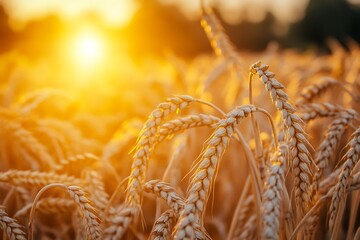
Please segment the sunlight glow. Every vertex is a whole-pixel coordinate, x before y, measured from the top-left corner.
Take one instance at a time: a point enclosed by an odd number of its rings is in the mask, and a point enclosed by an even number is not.
[[[75,59],[77,65],[81,65],[85,67],[92,67],[100,63],[104,56],[105,50],[105,43],[101,37],[94,33],[88,32],[77,35],[73,43],[73,48],[71,52]]]

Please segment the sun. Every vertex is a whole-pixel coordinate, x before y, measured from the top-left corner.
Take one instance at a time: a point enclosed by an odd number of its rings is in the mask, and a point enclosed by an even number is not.
[[[77,65],[85,67],[93,67],[101,63],[105,54],[105,49],[106,45],[105,42],[100,35],[94,32],[83,32],[74,37],[72,54]]]

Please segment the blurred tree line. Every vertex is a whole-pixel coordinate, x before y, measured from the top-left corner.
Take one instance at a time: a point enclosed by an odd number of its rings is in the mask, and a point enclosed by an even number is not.
[[[345,0],[310,0],[304,18],[299,22],[289,26],[289,30],[284,34],[279,34],[281,26],[272,14],[268,13],[264,20],[258,23],[244,21],[236,25],[223,24],[230,38],[239,49],[243,50],[260,51],[265,49],[269,42],[276,41],[283,47],[291,47],[301,49],[312,47],[326,51],[326,42],[327,38],[333,38],[345,45],[349,37],[360,42],[360,8],[350,4]],[[210,46],[198,21],[190,21],[181,14],[176,7],[161,4],[156,1],[142,1],[140,7],[128,25],[120,29],[110,29],[115,37],[131,43],[128,47],[129,52],[135,56],[141,56],[148,53],[160,55],[169,50],[183,57],[192,57],[197,54],[210,51]],[[8,17],[0,6],[0,52],[15,48],[22,52],[32,55],[44,55],[51,51],[59,35],[58,29],[68,26],[55,16],[50,16],[44,19],[31,21],[21,32],[15,32],[8,26]]]

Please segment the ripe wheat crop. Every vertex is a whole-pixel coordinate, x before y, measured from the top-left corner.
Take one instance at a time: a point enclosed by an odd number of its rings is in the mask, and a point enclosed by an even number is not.
[[[359,126],[360,94],[360,46],[351,42],[348,51],[335,44],[331,44],[331,54],[320,56],[313,52],[299,53],[289,50],[269,49],[260,54],[238,52],[227,35],[218,18],[211,9],[204,9],[201,23],[215,53],[197,57],[187,62],[177,59],[167,59],[173,71],[167,71],[169,81],[163,85],[155,82],[156,88],[128,89],[143,96],[144,102],[134,99],[134,105],[142,113],[137,116],[123,114],[121,108],[101,118],[95,112],[84,114],[74,108],[71,113],[56,114],[56,109],[74,100],[64,90],[32,89],[30,83],[25,92],[13,87],[13,77],[0,80],[0,215],[1,239],[240,239],[360,239],[359,209],[360,167],[360,130]],[[110,96],[116,98],[124,89],[115,89]],[[132,73],[143,81],[150,81],[139,73]]]

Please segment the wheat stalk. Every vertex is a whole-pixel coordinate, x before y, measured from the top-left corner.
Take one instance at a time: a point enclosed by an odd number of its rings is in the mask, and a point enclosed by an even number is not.
[[[36,210],[42,213],[47,214],[67,213],[73,211],[75,208],[74,202],[67,199],[61,198],[47,198],[39,200],[36,206]],[[23,217],[27,215],[31,209],[33,205],[33,203],[29,203],[16,212],[14,216],[15,218],[19,218]]]

